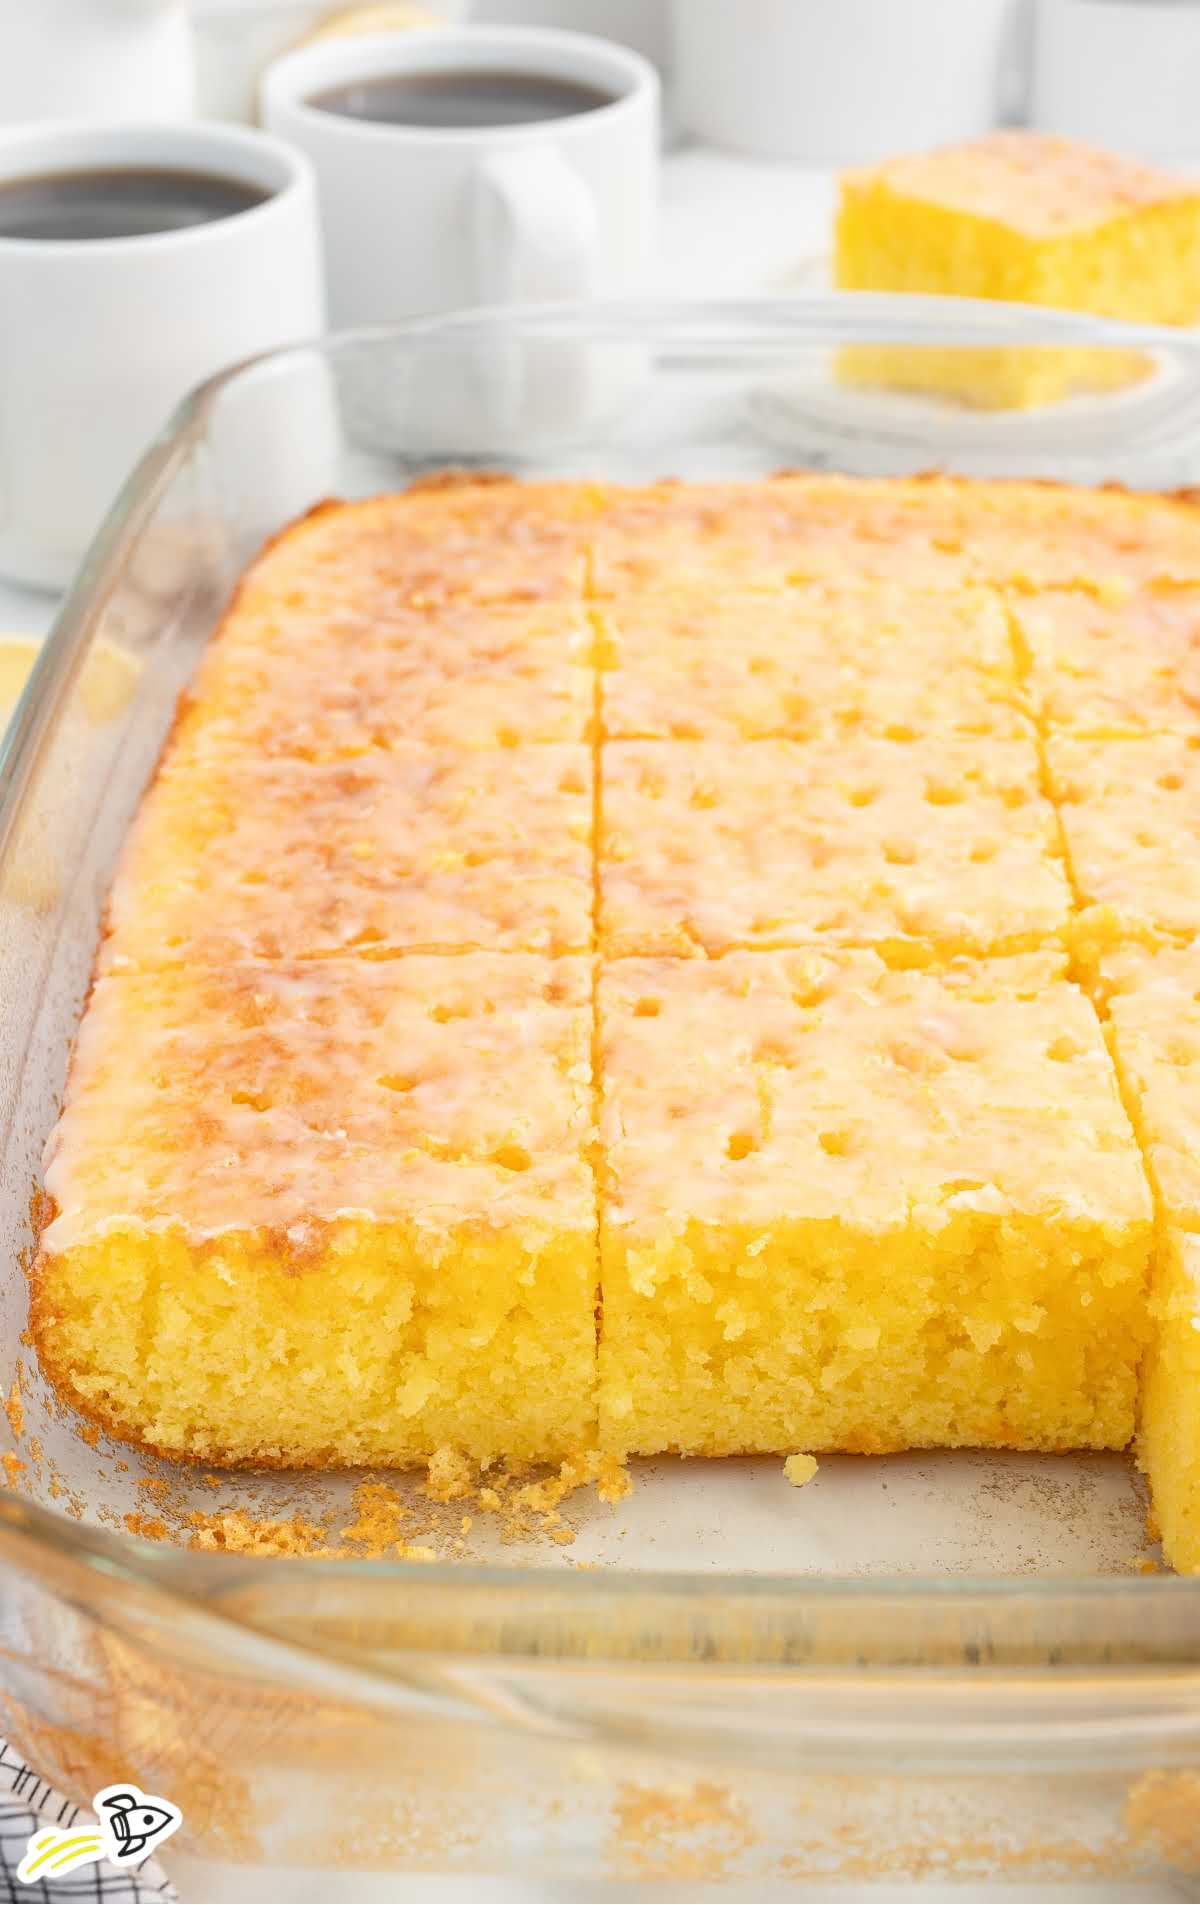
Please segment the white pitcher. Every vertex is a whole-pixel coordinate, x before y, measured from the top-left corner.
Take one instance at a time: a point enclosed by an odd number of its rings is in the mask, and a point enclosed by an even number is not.
[[[194,108],[193,49],[187,0],[0,0],[0,125],[45,118],[176,120],[190,116]]]

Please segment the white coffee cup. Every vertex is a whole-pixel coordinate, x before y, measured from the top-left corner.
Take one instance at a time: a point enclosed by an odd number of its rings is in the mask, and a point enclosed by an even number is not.
[[[1196,104],[1200,73],[1200,7],[1173,0],[1041,0],[1036,12],[1029,119],[1032,125],[1161,162],[1194,166],[1197,149]]]
[[[590,36],[542,29],[482,27],[373,35],[318,43],[287,56],[267,69],[261,95],[264,124],[308,155],[316,171],[325,237],[329,304],[336,325],[355,325],[475,305],[629,295],[645,290],[656,254],[659,84],[654,67],[634,51]],[[513,126],[414,127],[339,116],[310,102],[329,88],[396,74],[450,70],[529,73],[594,88],[610,103],[568,117]]]
[[[40,586],[63,586],[133,463],[186,392],[222,367],[256,352],[319,333],[324,323],[320,243],[313,178],[305,158],[259,132],[225,126],[181,125],[101,126],[64,122],[0,133],[0,184],[23,176],[94,169],[152,167],[207,173],[254,186],[269,194],[258,204],[210,222],[146,235],[82,241],[0,237],[0,574]]]

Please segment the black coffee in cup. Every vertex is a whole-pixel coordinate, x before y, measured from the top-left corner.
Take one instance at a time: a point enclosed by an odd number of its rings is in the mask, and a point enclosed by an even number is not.
[[[205,172],[169,168],[129,166],[53,172],[0,180],[0,239],[80,242],[146,236],[215,222],[255,207],[271,195],[267,191],[238,179]]]
[[[546,74],[511,70],[446,69],[382,75],[336,85],[310,96],[307,105],[340,117],[412,128],[484,129],[559,120],[598,110],[615,102],[613,95],[588,85]]]

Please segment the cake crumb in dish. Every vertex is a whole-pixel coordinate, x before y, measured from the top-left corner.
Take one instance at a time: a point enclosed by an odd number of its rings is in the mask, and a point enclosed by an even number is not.
[[[815,1457],[806,1453],[796,1453],[787,1458],[784,1464],[784,1474],[788,1483],[795,1488],[801,1488],[814,1478],[818,1470],[818,1463]]]
[[[471,1491],[473,1476],[472,1467],[465,1456],[450,1448],[441,1448],[434,1451],[429,1461],[424,1491],[432,1501],[447,1502],[464,1499]]]
[[[286,1491],[265,1476],[239,1486],[238,1496],[209,1511],[195,1510],[186,1486],[158,1476],[137,1484],[154,1498],[154,1512],[133,1511],[112,1521],[147,1540],[175,1541],[198,1551],[224,1551],[269,1558],[453,1560],[484,1553],[492,1543],[571,1546],[588,1505],[587,1489],[608,1506],[622,1499],[632,1485],[622,1465],[593,1451],[581,1452],[550,1473],[501,1464],[486,1472],[446,1449],[430,1462],[426,1476],[364,1477],[352,1487],[348,1508],[331,1504],[302,1513],[288,1512]],[[213,1475],[211,1483],[222,1486],[228,1479]]]
[[[232,1509],[207,1515],[195,1510],[189,1518],[194,1529],[187,1546],[198,1551],[223,1551],[249,1555],[295,1556],[321,1553],[326,1548],[327,1534],[324,1529],[298,1515],[287,1520],[271,1521],[254,1517],[244,1510]]]

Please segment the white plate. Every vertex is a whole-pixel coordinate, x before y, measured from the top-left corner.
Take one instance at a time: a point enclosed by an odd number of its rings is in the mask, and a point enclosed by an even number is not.
[[[756,430],[805,461],[824,462],[833,456],[860,473],[880,473],[911,466],[913,452],[936,442],[941,465],[970,473],[1014,471],[1030,476],[1041,458],[1062,475],[1064,456],[1092,460],[1114,442],[1137,445],[1145,459],[1145,481],[1162,481],[1161,460],[1187,451],[1189,467],[1200,427],[1200,370],[1166,352],[1153,355],[1151,372],[1140,382],[1109,390],[1080,391],[1055,402],[1028,409],[988,410],[931,393],[844,384],[836,379],[832,358],[807,354],[802,368],[771,377],[750,394],[750,412]],[[774,287],[779,294],[830,289],[832,259],[826,252],[798,261]]]

